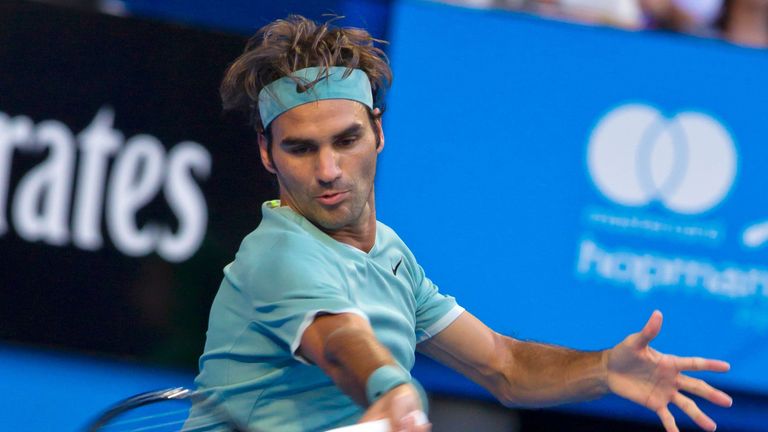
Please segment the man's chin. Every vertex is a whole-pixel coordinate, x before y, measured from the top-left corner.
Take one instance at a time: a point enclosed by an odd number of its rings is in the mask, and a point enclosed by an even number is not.
[[[331,211],[324,211],[316,215],[316,217],[310,221],[323,230],[328,231],[337,231],[346,227],[352,224],[354,220],[349,213],[347,209],[343,208],[338,208]]]

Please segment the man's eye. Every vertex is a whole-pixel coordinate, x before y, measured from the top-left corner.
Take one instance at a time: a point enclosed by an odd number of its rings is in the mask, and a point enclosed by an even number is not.
[[[310,147],[308,146],[294,146],[296,147],[291,147],[287,149],[290,154],[299,155],[308,153],[310,151]]]
[[[344,147],[352,146],[353,145],[358,141],[358,137],[348,137],[342,139],[338,141],[338,145]]]

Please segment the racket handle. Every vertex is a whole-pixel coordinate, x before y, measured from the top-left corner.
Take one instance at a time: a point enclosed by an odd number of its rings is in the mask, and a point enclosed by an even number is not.
[[[333,429],[325,432],[391,432],[389,425],[389,421],[385,419],[379,420],[366,422],[344,427]],[[423,425],[428,423],[428,419],[424,412],[420,410],[410,412],[407,416],[414,416],[416,425]]]
[[[390,432],[389,422],[385,419],[380,420],[370,421],[353,425],[337,428],[332,429],[325,432]]]

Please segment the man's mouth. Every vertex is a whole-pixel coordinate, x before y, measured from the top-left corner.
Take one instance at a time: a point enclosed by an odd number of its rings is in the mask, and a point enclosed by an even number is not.
[[[349,194],[349,191],[339,191],[337,192],[327,192],[320,195],[315,198],[323,205],[328,206],[335,205],[346,199]]]

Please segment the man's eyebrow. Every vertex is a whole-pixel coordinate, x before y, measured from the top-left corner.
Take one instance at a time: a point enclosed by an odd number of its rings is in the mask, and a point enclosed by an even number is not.
[[[318,146],[318,141],[313,139],[307,138],[300,138],[286,137],[280,141],[280,146],[288,147],[307,146]]]
[[[310,138],[287,137],[281,140],[280,145],[288,147],[297,146],[315,146],[319,145],[317,140]],[[333,141],[352,135],[360,133],[363,129],[363,125],[360,123],[356,123],[349,126],[343,130],[331,136]]]
[[[335,141],[341,138],[360,133],[363,129],[363,125],[359,123],[356,123],[351,125],[342,131],[338,133],[333,136],[333,140]]]

